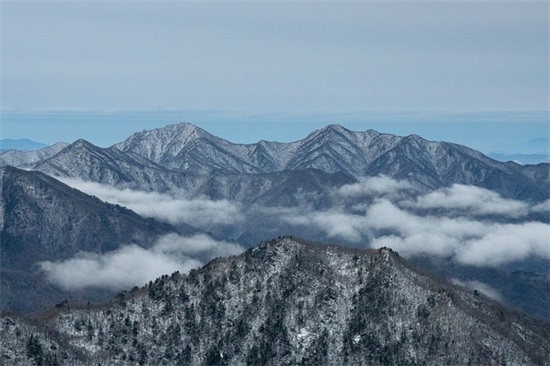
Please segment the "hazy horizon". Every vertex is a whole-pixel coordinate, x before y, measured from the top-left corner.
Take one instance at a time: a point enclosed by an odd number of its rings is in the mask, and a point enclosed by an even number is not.
[[[494,152],[533,154],[545,152],[530,150],[518,145],[532,140],[549,137],[548,116],[547,112],[519,113],[444,113],[428,112],[391,113],[387,112],[326,114],[318,113],[289,113],[251,114],[228,111],[144,111],[122,112],[80,111],[4,111],[0,139],[28,139],[49,145],[59,142],[71,143],[81,138],[104,148],[123,140],[134,133],[183,122],[189,122],[219,137],[235,143],[253,143],[263,140],[290,142],[302,139],[315,130],[331,124],[339,124],[353,131],[364,131],[369,129],[401,136],[416,134],[429,140],[454,142],[473,148],[485,153]]]
[[[2,21],[2,81],[0,138],[28,138],[49,144],[83,138],[100,146],[109,146],[138,131],[186,121],[232,142],[249,143],[263,139],[287,142],[304,138],[311,131],[335,122],[357,132],[369,129],[400,135],[417,134],[427,139],[455,142],[487,153],[496,144],[515,144],[548,135],[549,61],[548,29],[549,7],[548,2],[416,2],[290,3],[88,2],[46,2],[3,2],[0,10]]]

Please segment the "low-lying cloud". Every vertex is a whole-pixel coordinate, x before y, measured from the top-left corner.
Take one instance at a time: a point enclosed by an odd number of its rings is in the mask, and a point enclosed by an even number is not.
[[[348,213],[341,210],[334,209],[329,211],[316,211],[304,212],[300,210],[287,210],[281,217],[282,220],[292,225],[307,227],[314,227],[321,230],[330,238],[341,238],[347,241],[354,242],[358,242],[364,240],[364,230],[366,226],[365,218],[361,216]]]
[[[489,190],[478,187],[459,184],[455,184],[448,188],[443,188],[419,197],[411,206],[422,209],[443,209],[455,211],[458,210],[462,211],[467,210],[470,215],[500,215],[512,217],[519,217],[527,215],[529,211],[529,205],[521,201],[503,198],[496,193]]]
[[[462,244],[456,254],[456,259],[460,262],[475,265],[482,266],[486,265],[495,266],[512,261],[524,259],[530,256],[537,256],[550,259],[550,226],[539,222],[529,222],[520,224],[508,224],[504,225],[498,224],[492,225],[488,227],[488,232],[481,237],[469,240]]]
[[[452,283],[463,286],[471,288],[479,291],[483,293],[494,300],[501,302],[503,301],[503,297],[500,292],[491,286],[485,283],[476,280],[470,281],[462,281],[458,279],[452,279]]]
[[[541,203],[534,206],[533,206],[531,210],[534,212],[550,212],[550,199]]]
[[[152,193],[123,189],[75,180],[63,180],[68,184],[89,194],[93,194],[106,201],[123,205],[143,215],[174,223],[184,222],[213,232],[222,225],[230,225],[238,237],[251,230],[272,235],[282,235],[281,227],[289,228],[297,234],[304,232],[344,242],[355,246],[390,247],[405,256],[430,255],[452,258],[459,263],[480,266],[494,266],[525,259],[531,256],[550,258],[550,226],[547,222],[529,221],[530,213],[549,212],[550,200],[534,205],[521,201],[504,198],[492,191],[477,187],[457,184],[420,195],[409,182],[397,180],[384,176],[362,178],[357,183],[345,185],[333,191],[334,204],[330,209],[317,210],[307,207],[266,207],[262,206],[244,207],[239,203],[225,200],[213,201],[206,198],[187,199],[164,194]]]
[[[381,174],[380,176],[360,178],[357,183],[348,184],[344,185],[337,190],[337,192],[340,196],[354,198],[365,196],[375,196],[377,197],[389,195],[394,196],[404,191],[410,191],[415,189],[410,182],[402,180],[396,180]]]
[[[103,254],[81,252],[75,257],[64,261],[56,262],[47,261],[38,263],[49,281],[66,290],[77,290],[85,288],[105,288],[113,290],[127,289],[137,285],[142,285],[162,275],[178,271],[185,274],[190,270],[201,266],[207,261],[215,257],[222,256],[237,255],[244,250],[240,245],[223,241],[217,241],[206,235],[197,235],[190,237],[183,237],[176,234],[169,234],[162,237],[150,248],[146,249],[133,244],[124,246],[115,251]]]
[[[239,203],[226,200],[211,200],[204,197],[196,198],[177,197],[170,194],[165,194],[127,189],[122,189],[93,182],[88,182],[72,178],[62,178],[64,183],[85,193],[95,196],[104,201],[126,207],[145,217],[152,217],[173,224],[186,223],[201,228],[207,229],[213,225],[229,225],[238,223],[244,219]]]
[[[414,200],[401,198],[389,190],[378,189],[382,197],[363,203],[358,203],[353,206],[358,212],[350,212],[342,206],[323,211],[317,211],[298,209],[289,209],[277,212],[283,221],[298,227],[316,228],[330,238],[342,239],[355,245],[364,244],[373,247],[389,246],[404,256],[427,255],[450,257],[462,264],[481,266],[497,266],[502,264],[525,259],[531,256],[550,258],[550,224],[534,221],[517,222],[518,218],[526,217],[530,211],[546,209],[546,204],[531,207],[528,203],[504,198],[493,192],[485,189],[457,184],[416,197]],[[373,190],[359,188],[370,186],[364,182],[348,186],[345,191],[349,195]],[[387,177],[381,177],[378,183],[389,182],[388,187],[393,187],[397,192],[408,187]],[[498,222],[487,218],[501,218]],[[516,219],[511,223],[510,218]]]

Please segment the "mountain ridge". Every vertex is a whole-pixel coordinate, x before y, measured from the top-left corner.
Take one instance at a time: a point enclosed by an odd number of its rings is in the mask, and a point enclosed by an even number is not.
[[[466,220],[484,227],[483,234],[473,233],[475,239],[491,239],[491,246],[497,246],[490,234],[499,232],[498,225],[490,224],[494,219],[510,228],[519,229],[523,222],[534,221],[543,226],[548,223],[547,206],[550,164],[521,166],[514,163],[500,163],[464,146],[444,142],[428,141],[417,135],[402,137],[372,131],[354,132],[336,124],[312,132],[304,139],[288,143],[261,141],[254,144],[237,144],[218,138],[191,124],[174,124],[166,127],[134,134],[119,145],[101,148],[81,139],[64,148],[54,155],[34,164],[32,168],[54,177],[69,177],[105,185],[93,189],[110,190],[116,196],[141,195],[140,202],[151,193],[158,193],[167,202],[171,199],[180,201],[175,207],[200,207],[196,204],[230,208],[235,216],[221,224],[207,223],[207,228],[194,223],[214,236],[250,246],[267,237],[276,236],[284,232],[308,236],[313,239],[328,240],[338,236],[346,245],[361,245],[359,239],[370,245],[380,238],[384,240],[407,240],[411,234],[389,225],[400,234],[395,238],[385,231],[373,232],[365,220],[375,199],[394,200],[388,194],[404,197],[386,206],[419,222],[426,222],[429,218],[421,215],[450,215],[449,221],[461,220],[456,214],[436,207],[431,211],[413,212],[407,207],[430,192],[439,197],[456,194],[454,184],[473,185],[487,189],[495,193],[463,188],[483,203],[486,199],[507,202],[498,197],[511,198],[528,202],[509,202],[523,210],[532,211],[498,217],[489,215]],[[535,303],[521,303],[522,308],[541,316],[541,306],[532,306],[548,299],[548,293],[533,299]],[[435,239],[467,244],[473,240],[455,237],[455,233],[443,235]],[[379,193],[363,193],[377,184],[390,184]],[[529,287],[532,294],[546,282],[542,279]],[[168,216],[144,210],[144,214],[169,220]],[[522,291],[507,292],[505,300],[509,301]],[[346,186],[360,194],[346,196]],[[525,269],[533,258],[527,258],[520,268]],[[411,230],[430,238],[429,232]],[[526,250],[530,251],[533,244],[527,241]],[[210,205],[209,200],[219,201],[214,206]],[[405,194],[411,202],[403,202]],[[498,286],[497,291],[506,289]]]
[[[170,225],[153,220],[143,218],[127,208],[117,205],[108,204],[68,186],[41,172],[20,170],[12,167],[0,167],[0,239],[1,247],[0,284],[2,294],[0,308],[13,310],[32,311],[50,306],[66,297],[83,295],[63,291],[48,283],[36,263],[43,261],[58,261],[71,258],[81,252],[94,253],[114,252],[123,245],[132,243],[146,248],[152,245],[157,237],[171,233],[182,232],[195,233],[196,229],[183,225],[177,230]],[[112,293],[100,294],[92,291],[88,295],[104,299],[110,297]]]
[[[188,122],[136,133],[125,140],[108,148],[100,148],[89,144],[87,154],[80,154],[77,148],[81,141],[73,143],[55,155],[35,164],[32,168],[55,176],[72,177],[118,186],[157,192],[184,190],[195,196],[201,184],[216,176],[232,176],[240,174],[282,174],[286,171],[301,171],[307,169],[315,169],[330,174],[339,172],[355,180],[368,176],[385,175],[392,178],[408,180],[419,189],[425,191],[449,186],[455,183],[473,185],[496,191],[505,197],[541,202],[550,198],[547,188],[550,183],[549,164],[522,166],[512,162],[499,162],[465,146],[445,142],[429,141],[415,135],[401,137],[369,130],[362,132],[351,131],[339,125],[331,125],[311,133],[304,139],[288,143],[262,141],[252,144],[238,144],[216,137]],[[210,194],[201,189],[201,194]]]
[[[38,150],[23,151],[11,149],[0,153],[0,166],[5,166],[10,165],[25,168],[30,167],[40,161],[51,157],[69,145],[69,143],[59,142],[53,145],[44,147]]]
[[[77,365],[104,363],[131,364],[160,364],[303,365],[337,364],[348,365],[391,364],[398,365],[427,364],[548,365],[549,333],[548,324],[536,323],[495,303],[479,293],[436,281],[415,271],[393,251],[385,248],[365,251],[313,244],[289,236],[262,243],[238,256],[216,259],[187,275],[175,273],[161,277],[142,288],[120,294],[110,305],[97,308],[71,308],[69,304],[58,308],[32,325],[15,317],[2,317],[3,357],[15,363],[46,358]]]

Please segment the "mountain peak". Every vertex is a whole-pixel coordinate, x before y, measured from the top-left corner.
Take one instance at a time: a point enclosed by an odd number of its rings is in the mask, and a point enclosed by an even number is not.
[[[344,134],[351,134],[355,133],[351,131],[338,124],[330,124],[325,127],[317,130],[316,130],[309,134],[308,138],[314,137],[321,136],[329,135],[333,133]]]
[[[143,157],[157,164],[160,164],[171,169],[187,169],[191,163],[189,153],[195,149],[200,149],[209,150],[209,146],[217,146],[227,142],[190,123],[184,122],[182,123],[168,125],[164,127],[150,130],[146,130],[134,134],[124,141],[112,146],[112,148],[122,152],[131,154]],[[202,169],[203,162],[199,162],[193,166]]]
[[[125,141],[132,140],[143,140],[153,138],[159,139],[162,142],[178,139],[189,140],[205,137],[210,137],[211,135],[206,131],[193,124],[185,122],[173,124],[150,130],[145,130],[135,134]]]
[[[278,363],[319,365],[412,364],[488,364],[514,364],[529,365],[546,364],[549,352],[548,331],[520,314],[512,312],[477,293],[427,277],[401,261],[388,249],[366,251],[311,244],[288,236],[262,244],[238,256],[214,260],[187,275],[166,275],[131,293],[121,293],[113,303],[97,309],[60,309],[45,323],[46,331],[28,326],[17,318],[7,318],[2,322],[0,336],[7,359],[18,361],[28,358],[29,343],[40,338],[44,349],[72,364],[135,364],[139,357],[141,364],[207,364],[262,365]],[[68,338],[77,339],[71,348],[62,348],[59,343]],[[108,352],[104,351],[107,339],[110,347]]]
[[[428,141],[426,140],[420,136],[416,134],[411,134],[405,137],[407,139],[417,140]]]
[[[96,148],[96,146],[84,139],[79,139],[77,140],[68,146],[70,148]]]
[[[325,130],[328,130],[340,132],[349,132],[351,131],[338,124],[330,124],[325,127]]]
[[[187,122],[183,122],[175,124],[165,126],[165,127],[153,130],[151,131],[166,130],[180,134],[187,134],[206,135],[210,135],[208,132],[191,123]]]

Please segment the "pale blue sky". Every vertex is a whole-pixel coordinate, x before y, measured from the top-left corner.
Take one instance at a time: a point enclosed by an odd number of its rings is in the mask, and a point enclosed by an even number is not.
[[[2,138],[30,137],[48,143],[59,140],[72,141],[77,134],[100,145],[109,145],[117,136],[184,120],[192,122],[233,141],[248,142],[259,139],[293,140],[322,125],[338,122],[354,130],[376,129],[399,134],[416,133],[432,139],[444,139],[472,145],[477,131],[463,127],[479,120],[480,112],[489,112],[493,121],[488,132],[495,142],[507,142],[514,137],[523,140],[548,135],[548,2],[425,2],[283,3],[97,2],[3,2],[2,7]],[[25,121],[16,117],[44,111],[89,111],[86,118],[66,119],[69,114],[57,121],[46,116]],[[101,114],[127,118],[109,120],[90,129],[90,119]],[[127,120],[129,111],[148,111],[147,123],[142,119]],[[416,129],[398,128],[397,123],[419,123]],[[418,117],[427,113],[432,116],[424,125]],[[244,122],[262,124],[242,129]],[[531,112],[537,112],[536,124]]]
[[[356,113],[338,114],[316,113],[284,113],[250,114],[231,111],[210,111],[188,110],[184,111],[107,112],[12,112],[4,112],[3,127],[5,137],[16,138],[25,137],[48,144],[52,144],[59,141],[72,142],[79,138],[84,138],[97,145],[106,147],[125,139],[135,132],[161,127],[169,124],[181,122],[191,122],[215,135],[236,143],[252,143],[261,140],[267,140],[287,142],[303,139],[314,130],[322,128],[329,124],[338,123],[351,130],[362,131],[369,129],[403,136],[415,133],[429,140],[441,140],[463,144],[486,153],[493,151],[498,143],[511,144],[527,141],[539,137],[548,137],[548,113],[447,113]],[[529,151],[510,150],[517,152],[529,153]]]

